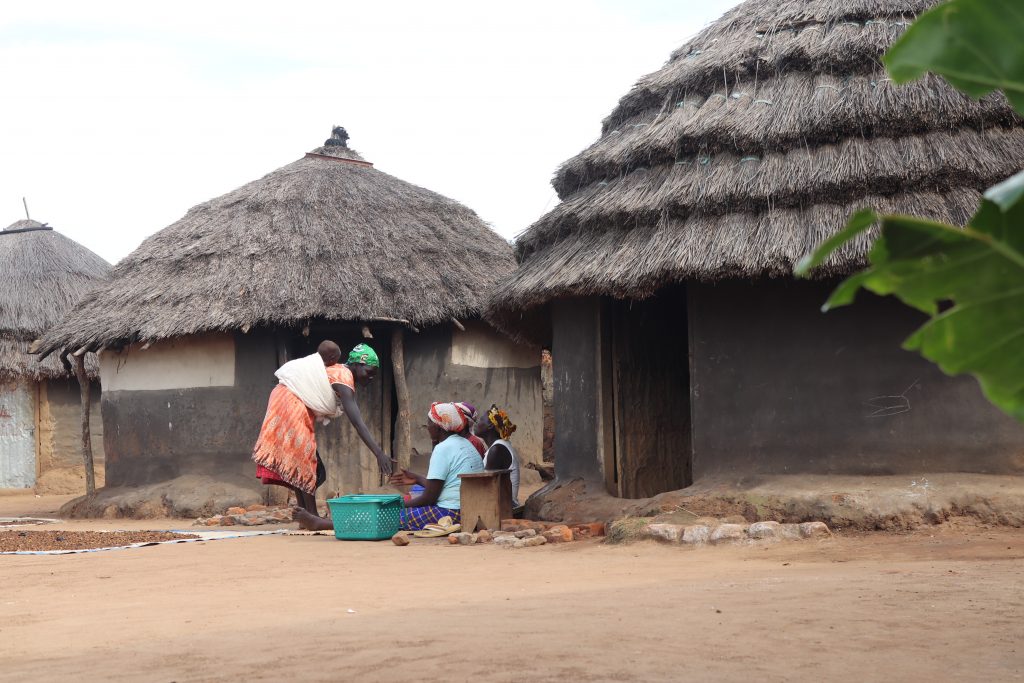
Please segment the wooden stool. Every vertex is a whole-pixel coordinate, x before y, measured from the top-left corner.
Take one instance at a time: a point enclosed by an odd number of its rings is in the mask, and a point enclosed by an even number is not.
[[[501,520],[512,518],[512,496],[510,470],[492,470],[478,473],[460,474],[461,523],[463,531],[470,533],[484,529],[499,530]]]

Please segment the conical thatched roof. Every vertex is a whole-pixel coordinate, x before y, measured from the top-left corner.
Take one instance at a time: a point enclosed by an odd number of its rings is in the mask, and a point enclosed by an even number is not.
[[[555,297],[592,294],[642,298],[671,281],[789,274],[794,263],[820,240],[839,229],[853,210],[868,204],[885,212],[913,213],[961,225],[975,209],[982,190],[1024,167],[1024,129],[1001,94],[973,101],[934,76],[900,87],[888,80],[880,56],[918,14],[934,4],[934,0],[750,0],[737,6],[677,51],[662,69],[641,79],[604,122],[600,140],[561,166],[553,182],[562,203],[522,234],[516,245],[521,267],[493,296],[488,316],[506,328],[544,337],[544,304]],[[828,263],[831,274],[844,273],[863,260],[870,239],[866,237]]]
[[[253,182],[190,209],[183,218],[145,240],[139,248],[115,266],[110,282],[93,293],[88,302],[45,337],[39,351],[88,345],[89,349],[216,330],[248,329],[261,325],[301,325],[311,319],[367,321],[377,318],[398,318],[422,325],[480,314],[485,291],[515,268],[511,247],[472,211],[457,202],[377,170],[346,145],[347,134],[339,127],[323,147]]]
[[[88,249],[39,222],[31,220],[19,220],[0,232],[0,379],[28,378],[36,379],[64,377],[69,374],[55,355],[38,363],[36,358],[28,354],[30,344],[64,316],[85,293],[108,275],[110,265]],[[94,377],[97,370],[96,358],[90,354],[86,359],[86,369]]]

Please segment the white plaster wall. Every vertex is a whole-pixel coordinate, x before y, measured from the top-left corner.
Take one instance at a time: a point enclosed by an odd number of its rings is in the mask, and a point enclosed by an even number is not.
[[[228,333],[213,333],[161,341],[151,345],[148,349],[142,350],[140,345],[134,345],[119,352],[104,350],[100,355],[101,381],[104,392],[180,389],[200,387],[235,386],[235,344],[233,335]]]
[[[496,331],[485,323],[475,321],[466,323],[464,332],[457,329],[452,330],[451,364],[482,368],[531,368],[540,366],[540,350],[516,343]]]
[[[36,482],[36,444],[35,383],[20,382],[0,382],[0,488],[31,488]]]

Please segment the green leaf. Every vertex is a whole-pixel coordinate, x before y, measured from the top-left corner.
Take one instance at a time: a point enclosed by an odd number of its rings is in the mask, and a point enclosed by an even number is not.
[[[905,341],[904,348],[918,351],[950,375],[969,373],[976,377],[989,400],[1009,414],[1024,422],[1024,203],[1007,192],[1001,195],[1002,205],[986,199],[967,229],[905,216],[882,216],[881,233],[869,256],[871,267],[850,277],[838,286],[824,307],[828,309],[851,303],[861,287],[880,295],[894,295],[903,302],[928,314],[931,318]],[[861,224],[856,214],[842,234]],[[822,252],[832,239],[814,253]]]
[[[904,83],[918,78],[929,71],[942,76],[954,86],[973,97],[978,98],[994,90],[1003,90],[1018,113],[1024,114],[1024,5],[1018,0],[952,0],[923,13],[882,58],[894,82]]]
[[[870,209],[862,209],[854,214],[850,219],[845,228],[826,240],[816,248],[814,252],[803,257],[799,260],[794,269],[794,273],[800,277],[806,277],[810,271],[824,263],[831,255],[835,251],[842,246],[873,226],[878,219],[874,211]]]

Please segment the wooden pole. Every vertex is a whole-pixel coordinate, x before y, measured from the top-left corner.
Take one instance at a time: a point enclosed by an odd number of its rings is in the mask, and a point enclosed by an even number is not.
[[[74,372],[80,386],[80,392],[82,423],[82,452],[85,470],[87,495],[93,495],[96,489],[93,457],[91,445],[90,416],[91,399],[90,395],[91,385],[85,370],[84,353],[73,355]]]
[[[396,326],[392,331],[392,364],[398,409],[396,418],[394,450],[392,457],[398,461],[398,467],[405,468],[410,467],[411,451],[410,400],[404,367],[404,329],[400,326]]]

